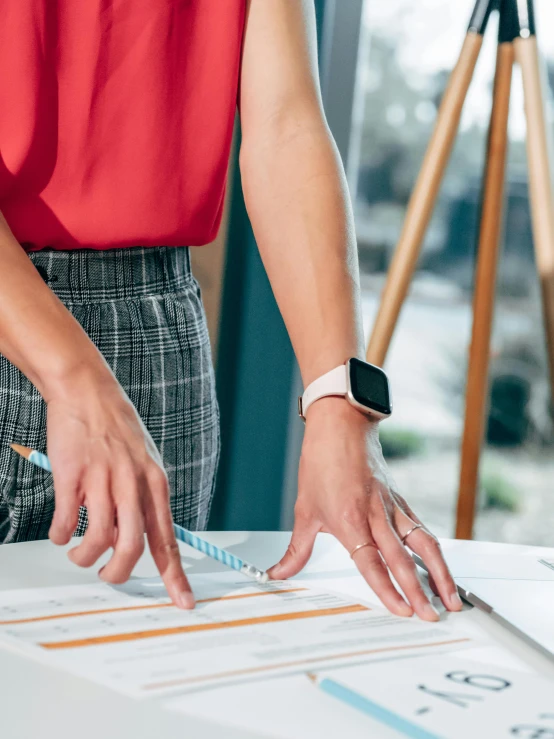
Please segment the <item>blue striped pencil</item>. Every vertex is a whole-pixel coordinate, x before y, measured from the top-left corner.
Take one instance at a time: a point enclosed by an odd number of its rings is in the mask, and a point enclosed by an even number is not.
[[[173,526],[176,538],[213,559],[237,571],[259,583],[266,583],[269,579],[267,572],[263,571],[233,554],[199,537],[191,531],[174,523]],[[47,456],[39,452],[17,444],[10,444],[12,449],[33,464],[50,472],[52,471],[51,465]]]
[[[383,724],[412,739],[444,739],[394,712],[372,701],[368,698],[333,679],[326,677],[321,678],[313,673],[307,673],[308,678],[326,693],[357,710],[367,715]]]

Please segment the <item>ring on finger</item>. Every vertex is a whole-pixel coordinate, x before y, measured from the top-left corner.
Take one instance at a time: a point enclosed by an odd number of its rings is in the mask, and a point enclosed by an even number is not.
[[[424,528],[423,527],[423,525],[418,523],[419,524],[416,524],[405,533],[401,538],[402,545],[403,543],[404,545],[407,539],[415,530]]]
[[[370,546],[374,543],[370,541],[369,541],[356,545],[350,552],[350,556],[352,560],[353,558],[355,553],[359,550],[365,547]]]

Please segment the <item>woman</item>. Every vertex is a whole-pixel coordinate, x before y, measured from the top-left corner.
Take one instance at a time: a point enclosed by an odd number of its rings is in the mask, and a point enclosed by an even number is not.
[[[68,555],[76,565],[91,566],[112,546],[113,554],[99,575],[111,583],[126,581],[144,548],[144,534],[173,602],[186,609],[195,605],[172,532],[172,519],[197,530],[206,527],[218,453],[217,410],[204,314],[197,286],[190,272],[188,246],[212,241],[219,225],[236,102],[243,126],[240,162],[246,203],[264,263],[299,361],[305,386],[363,352],[354,228],[343,170],[324,118],[317,79],[314,13],[311,0],[83,0],[10,0],[0,10],[0,209],[4,215],[0,225],[0,432],[1,537],[6,542],[49,536],[55,544],[66,544],[75,530],[84,537]],[[439,617],[424,593],[402,539],[425,559],[446,608],[457,611],[462,605],[435,538],[419,522],[389,481],[378,441],[378,421],[338,397],[323,397],[308,408],[294,533],[288,551],[271,572],[275,578],[291,577],[307,563],[317,531],[331,531],[349,550],[362,574],[392,612],[435,620]],[[13,441],[49,451],[54,479],[13,456],[5,445]],[[394,588],[385,561],[407,597]]]

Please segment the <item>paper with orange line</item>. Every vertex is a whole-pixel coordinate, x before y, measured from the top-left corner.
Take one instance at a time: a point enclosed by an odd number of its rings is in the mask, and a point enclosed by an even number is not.
[[[159,578],[137,579],[117,588],[104,584],[8,591],[0,594],[0,642],[23,651],[28,655],[136,697],[197,690],[234,682],[264,678],[301,671],[418,654],[436,653],[471,645],[470,639],[443,626],[396,618],[385,611],[343,595],[290,582],[253,585],[231,573],[191,576],[191,583],[197,597],[197,608],[190,613],[173,608]]]

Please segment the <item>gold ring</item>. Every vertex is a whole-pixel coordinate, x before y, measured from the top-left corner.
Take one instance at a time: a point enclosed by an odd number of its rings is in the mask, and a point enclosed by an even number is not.
[[[369,541],[358,545],[353,548],[350,553],[350,557],[353,559],[354,554],[359,550],[365,547],[373,545],[371,541]]]
[[[422,524],[416,524],[410,529],[409,529],[407,533],[402,536],[401,540],[402,544],[404,544],[409,535],[418,529],[423,528]]]

